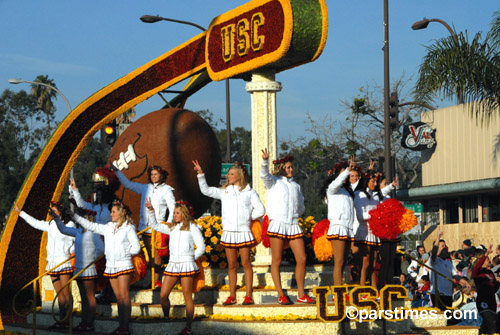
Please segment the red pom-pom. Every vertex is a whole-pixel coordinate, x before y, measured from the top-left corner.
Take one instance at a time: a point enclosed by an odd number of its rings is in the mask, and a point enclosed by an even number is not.
[[[325,219],[323,219],[316,224],[313,229],[312,236],[312,240],[313,246],[318,238],[327,234],[329,228],[330,222],[329,220]]]
[[[269,237],[267,234],[268,229],[269,225],[269,219],[267,215],[265,215],[262,222],[262,244],[267,248],[271,247],[270,246],[270,242]]]
[[[369,227],[373,234],[382,239],[394,239],[402,233],[399,225],[403,216],[407,210],[400,201],[391,198],[382,202],[374,209],[369,212],[371,217],[368,221]]]
[[[160,257],[164,257],[168,256],[169,252],[168,248],[169,240],[169,235],[156,231],[155,234],[155,247]]]

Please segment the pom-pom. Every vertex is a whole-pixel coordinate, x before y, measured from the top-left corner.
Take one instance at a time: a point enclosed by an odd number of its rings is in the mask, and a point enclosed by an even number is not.
[[[155,249],[157,250],[158,254],[160,257],[164,257],[168,256],[169,251],[168,248],[169,235],[167,235],[157,231],[155,231]]]
[[[320,221],[314,226],[312,233],[312,239],[313,247],[317,239],[327,234],[329,228],[330,222],[329,220],[325,219],[324,219]]]
[[[409,230],[418,224],[418,220],[416,216],[414,215],[414,211],[407,209],[405,213],[403,215],[401,221],[399,225],[399,228],[401,231],[403,233]]]
[[[325,234],[318,238],[316,240],[313,247],[316,258],[320,261],[325,262],[330,260],[333,256],[333,249],[331,243],[327,238],[326,235],[326,231]]]
[[[259,244],[262,240],[262,226],[259,220],[252,220],[250,228],[253,235],[257,244]]]
[[[132,262],[134,267],[134,271],[131,283],[132,284],[140,280],[144,279],[147,269],[147,264],[144,253],[141,249],[141,252],[138,254],[133,256],[132,258]]]
[[[270,242],[269,237],[267,234],[267,232],[269,224],[269,219],[267,215],[265,215],[262,222],[262,232],[261,236],[262,244],[265,246],[263,247],[269,248],[270,246]]]
[[[195,261],[197,265],[200,270],[199,274],[198,274],[194,277],[193,284],[193,293],[199,292],[205,285],[205,281],[204,270],[201,260],[199,260],[199,259]]]
[[[73,271],[75,271],[76,267],[75,266],[75,255],[76,254],[72,253],[71,252],[70,257],[72,257],[70,261],[71,266]]]
[[[374,209],[369,212],[371,217],[368,221],[369,227],[374,235],[382,239],[394,239],[402,233],[399,227],[402,216],[407,211],[400,201],[391,198],[382,202]]]

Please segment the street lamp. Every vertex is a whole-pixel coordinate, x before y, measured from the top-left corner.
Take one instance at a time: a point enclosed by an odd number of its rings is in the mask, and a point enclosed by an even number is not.
[[[229,163],[231,162],[231,149],[230,145],[231,141],[231,134],[230,111],[230,100],[229,79],[225,79],[226,106],[226,162]],[[193,26],[203,31],[207,31],[205,28],[192,22],[174,19],[157,16],[148,15],[144,15],[139,19],[145,23],[155,23],[159,21],[166,21],[189,25]]]
[[[62,97],[66,104],[70,115],[72,111],[72,109],[68,100],[63,94],[62,92],[52,85],[40,82],[30,81],[19,79],[8,79],[9,84],[17,84],[26,83],[35,85],[44,86],[50,88],[50,89],[55,91]],[[72,178],[74,177],[73,170],[72,168],[70,172],[70,177]],[[71,202],[71,209],[74,210],[73,205]]]
[[[390,111],[390,106],[389,102],[390,98],[390,93],[389,58],[389,23],[388,4],[388,0],[384,0],[384,39],[383,47],[384,59],[384,148],[385,146],[384,155],[384,170],[387,181],[393,181],[392,157],[391,142]]]
[[[435,18],[431,19],[427,19],[423,18],[425,19],[416,22],[412,24],[411,29],[416,30],[426,29],[430,22],[436,22],[440,23],[447,28],[447,29],[454,40],[457,46],[458,46],[458,39],[456,34],[450,26],[444,21],[440,19]],[[459,103],[462,104],[464,103],[463,95],[462,91],[458,91],[460,92],[457,92]]]

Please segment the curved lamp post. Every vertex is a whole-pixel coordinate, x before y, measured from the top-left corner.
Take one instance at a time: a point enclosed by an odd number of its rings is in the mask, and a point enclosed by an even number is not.
[[[35,85],[44,86],[50,88],[50,89],[55,91],[62,97],[66,104],[70,115],[72,111],[72,109],[68,100],[63,94],[62,92],[52,85],[40,82],[30,81],[19,79],[8,79],[9,84],[17,84],[26,83]],[[74,177],[73,173],[73,169],[71,169],[70,173],[70,177],[73,178]],[[74,210],[73,205],[71,202],[71,209]]]
[[[231,163],[231,149],[230,145],[231,139],[231,134],[230,111],[230,98],[229,83],[229,79],[225,79],[226,104],[226,157],[225,159],[227,163]],[[144,15],[140,17],[141,21],[145,23],[155,23],[159,21],[166,21],[188,25],[193,26],[203,31],[206,31],[206,29],[199,25],[192,22],[174,19],[157,16],[148,15]]]
[[[442,20],[437,18],[427,19],[423,18],[425,19],[416,22],[412,24],[411,29],[416,30],[426,29],[430,22],[436,22],[440,23],[444,26],[445,26],[454,40],[457,46],[458,46],[458,39],[456,34],[450,26],[446,22]],[[462,104],[464,103],[463,95],[461,91],[457,92],[459,103]]]

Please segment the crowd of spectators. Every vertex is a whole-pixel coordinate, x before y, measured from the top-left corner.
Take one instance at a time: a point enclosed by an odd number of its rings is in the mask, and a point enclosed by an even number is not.
[[[469,239],[464,240],[459,249],[449,251],[445,241],[440,233],[431,250],[427,250],[423,245],[419,245],[415,250],[406,250],[400,247],[401,253],[396,254],[399,276],[395,281],[406,287],[412,300],[412,307],[436,307],[442,310],[456,308],[463,310],[477,310],[478,317],[474,319],[449,320],[449,324],[480,326],[480,334],[491,334],[500,332],[500,319],[498,318],[500,310],[500,244],[494,251],[492,246],[476,245]],[[433,268],[444,276],[437,274],[428,268]],[[437,277],[437,293],[435,289],[435,276]],[[437,300],[436,294],[440,294]]]

